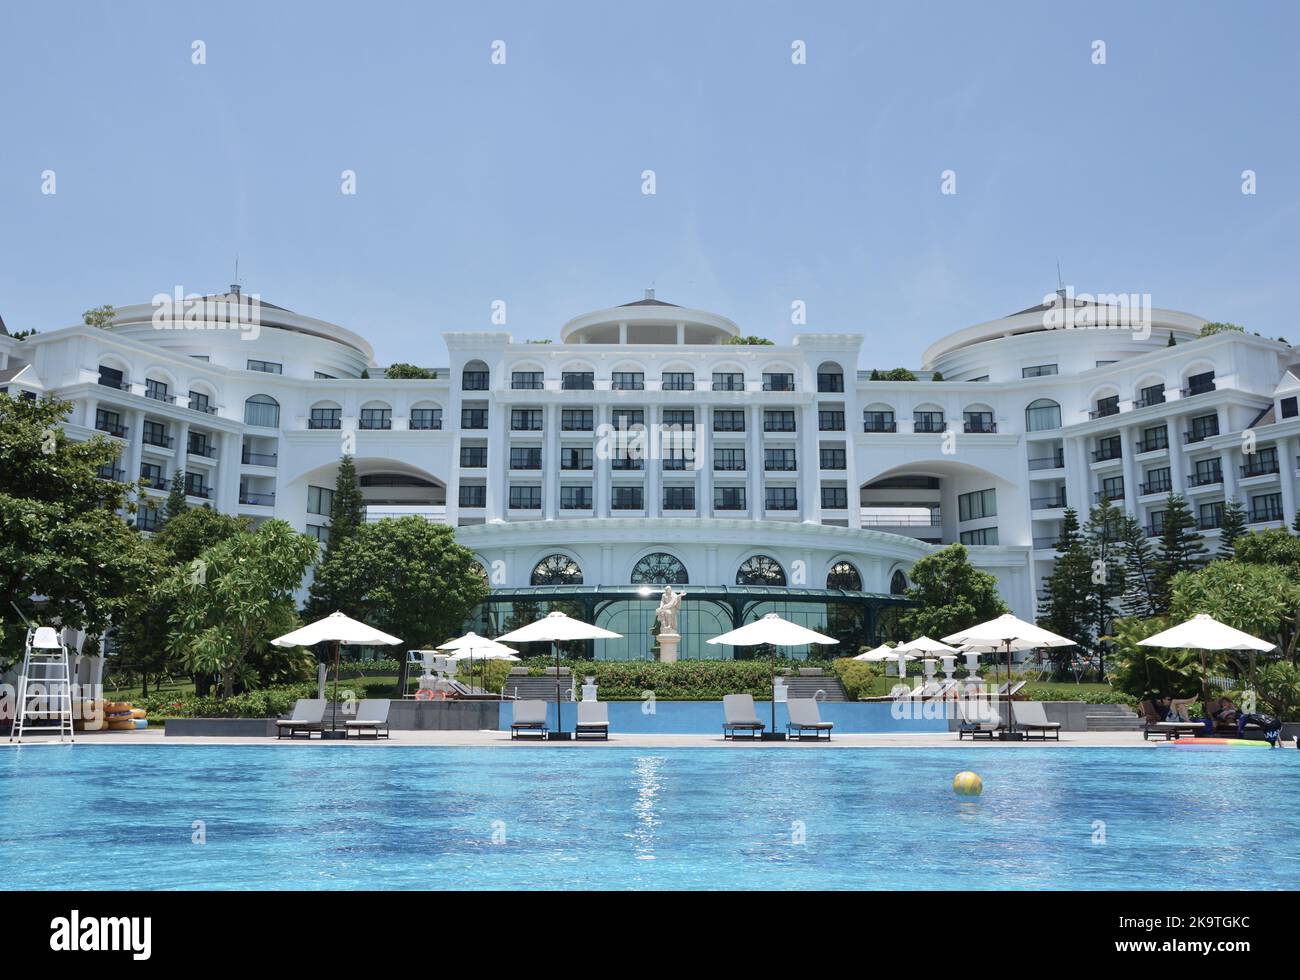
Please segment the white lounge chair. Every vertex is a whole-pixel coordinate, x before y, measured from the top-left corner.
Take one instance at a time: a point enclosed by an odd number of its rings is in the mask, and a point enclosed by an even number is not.
[[[365,733],[371,733],[374,738],[389,738],[389,724],[388,719],[390,704],[389,699],[365,699],[360,702],[354,719],[346,721],[345,738],[354,733],[359,737],[363,737]]]
[[[1015,704],[1013,718],[1016,727],[1025,731],[1026,738],[1030,738],[1033,733],[1037,733],[1042,740],[1046,740],[1049,733],[1059,742],[1060,723],[1048,721],[1042,701],[1024,701]]]
[[[745,737],[753,739],[760,737],[766,725],[758,719],[752,695],[746,694],[730,694],[723,697],[724,716],[723,733],[725,738],[737,739],[739,733],[746,733]]]
[[[587,738],[607,740],[609,734],[608,703],[596,701],[579,701],[577,705],[577,718],[574,735],[575,739]]]
[[[511,739],[534,738],[545,739],[547,735],[546,722],[547,702],[539,700],[519,700],[512,703]]]
[[[958,726],[959,741],[968,735],[974,740],[981,737],[991,740],[1004,727],[1000,713],[986,701],[980,700],[975,701],[959,700],[954,702]]]
[[[277,719],[277,738],[282,738],[287,733],[291,739],[301,732],[309,739],[312,732],[320,732],[323,727],[323,718],[327,702],[323,699],[297,699],[293,712],[288,719]]]
[[[830,740],[833,723],[821,719],[817,700],[813,698],[792,698],[787,701],[789,719],[786,732],[801,740],[808,737],[818,741],[824,734],[826,741]],[[810,737],[804,733],[811,733]]]

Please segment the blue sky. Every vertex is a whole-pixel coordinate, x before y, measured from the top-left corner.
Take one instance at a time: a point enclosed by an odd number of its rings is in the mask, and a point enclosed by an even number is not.
[[[1291,317],[1300,252],[1300,129],[1298,119],[1300,6],[1293,3],[598,3],[77,3],[7,4],[0,16],[5,96],[0,102],[0,311],[11,329],[65,327],[93,304],[143,302],[159,291],[220,289],[231,281],[236,252],[246,292],[359,331],[374,342],[378,360],[445,364],[442,330],[488,330],[492,301],[505,300],[515,339],[551,337],[577,313],[637,299],[652,282],[661,299],[727,314],[746,332],[789,339],[791,301],[807,303],[809,330],[866,333],[862,367],[917,366],[923,347],[944,333],[1032,305],[1056,286],[1056,262],[1078,291],[1150,292],[1153,303],[1300,339]],[[339,193],[343,169],[357,172],[356,196]],[[807,42],[807,65],[791,65],[791,41]],[[1242,170],[1257,171],[1258,194],[1241,194]],[[940,173],[956,171],[957,195],[940,194]],[[656,171],[657,194],[641,194],[642,170]],[[491,43],[506,41],[506,65],[491,65]],[[57,173],[57,194],[41,194],[41,172]],[[205,41],[207,64],[190,64],[193,40]],[[1096,39],[1106,42],[1106,65],[1091,64]]]

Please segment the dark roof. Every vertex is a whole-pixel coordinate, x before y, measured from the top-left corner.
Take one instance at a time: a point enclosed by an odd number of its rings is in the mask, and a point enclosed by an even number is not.
[[[1265,425],[1270,425],[1277,421],[1274,415],[1274,405],[1271,404],[1266,407],[1248,424],[1247,429],[1251,429]]]
[[[641,299],[643,300],[622,304],[619,308],[627,307],[650,306],[672,307],[681,308],[676,304],[669,303],[653,299]]]
[[[8,335],[9,333],[5,324],[2,317],[0,317],[0,335]]]
[[[1041,303],[1035,306],[1007,315],[1008,318],[1028,313],[1043,312],[1054,309],[1063,304],[1065,297],[1061,291],[1057,291],[1056,298],[1052,303]],[[1075,298],[1072,304],[1074,308],[1098,305],[1092,302],[1088,302]]]
[[[234,293],[229,292],[222,294],[212,294],[204,297],[205,300],[212,300],[228,302],[236,298]],[[266,308],[286,312],[292,313],[293,311],[268,302],[263,299],[259,299],[259,305]]]

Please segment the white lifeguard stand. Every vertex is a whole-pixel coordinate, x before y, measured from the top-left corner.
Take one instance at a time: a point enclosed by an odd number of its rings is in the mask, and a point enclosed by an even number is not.
[[[29,627],[25,643],[24,660],[19,680],[9,741],[21,743],[25,735],[36,732],[57,733],[59,742],[74,742],[71,665],[69,655],[59,632],[53,627]]]

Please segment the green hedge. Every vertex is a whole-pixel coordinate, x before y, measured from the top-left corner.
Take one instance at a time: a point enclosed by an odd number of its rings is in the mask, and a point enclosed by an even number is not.
[[[595,676],[601,700],[643,700],[646,691],[653,691],[656,700],[719,700],[725,694],[748,693],[757,698],[770,699],[771,660],[719,661],[692,660],[666,664],[654,661],[561,661],[562,666],[570,667],[579,686],[586,676]],[[530,675],[542,675],[547,667],[554,667],[554,658],[526,658],[517,666],[527,667]],[[777,660],[778,672],[808,665],[802,662]]]

